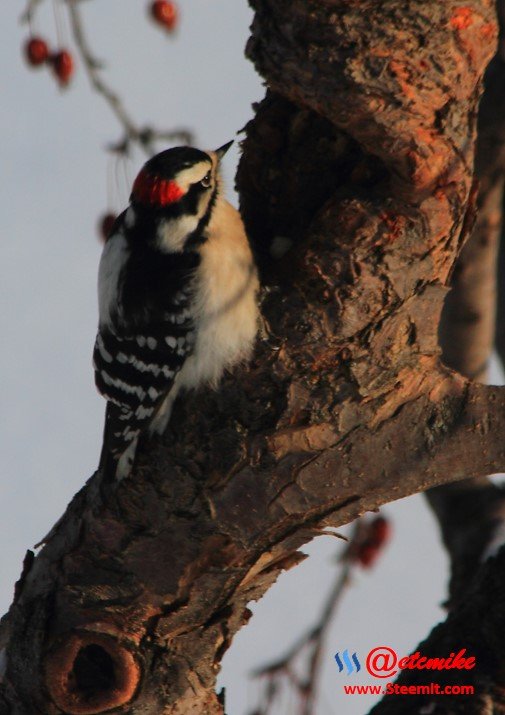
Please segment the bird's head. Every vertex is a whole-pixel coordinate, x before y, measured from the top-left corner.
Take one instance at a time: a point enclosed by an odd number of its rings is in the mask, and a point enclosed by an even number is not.
[[[195,238],[205,230],[220,187],[220,161],[233,142],[229,142],[215,151],[205,152],[195,148],[186,146],[169,149],[158,154],[147,161],[134,181],[131,196],[131,209],[126,221],[133,225],[137,218],[148,217],[156,223],[156,244],[159,249],[169,253],[184,251],[191,247],[191,237]]]

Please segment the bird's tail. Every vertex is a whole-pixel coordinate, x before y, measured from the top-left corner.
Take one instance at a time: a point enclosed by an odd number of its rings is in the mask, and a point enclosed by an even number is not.
[[[113,405],[109,402],[107,402],[105,413],[102,446],[98,467],[105,479],[114,479],[116,474],[117,462],[110,448],[111,440],[111,432],[112,410]]]
[[[125,439],[125,431],[119,428],[119,420],[121,412],[121,408],[111,402],[107,402],[105,416],[102,447],[99,464],[99,469],[102,473],[105,479],[121,479],[129,475],[133,467],[138,439],[138,432],[133,432],[129,433],[129,438]]]

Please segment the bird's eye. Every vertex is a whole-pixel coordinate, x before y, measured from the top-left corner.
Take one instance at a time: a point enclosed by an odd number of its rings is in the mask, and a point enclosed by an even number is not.
[[[211,184],[211,175],[210,171],[209,171],[200,182],[201,186],[205,188],[209,188]]]

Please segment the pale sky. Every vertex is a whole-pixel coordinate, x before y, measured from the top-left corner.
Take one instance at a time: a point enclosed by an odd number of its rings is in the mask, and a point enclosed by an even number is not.
[[[105,102],[91,92],[81,67],[68,91],[61,92],[46,70],[30,71],[21,59],[21,48],[28,31],[17,22],[22,3],[0,3],[0,24],[3,34],[0,53],[2,103],[0,126],[3,235],[0,248],[3,353],[1,419],[3,477],[0,484],[0,570],[0,613],[8,608],[24,554],[50,529],[76,491],[95,470],[99,455],[104,405],[94,388],[91,359],[97,319],[96,274],[101,247],[96,236],[96,220],[107,207],[107,176],[114,176],[114,168],[103,147],[122,133]],[[263,97],[261,82],[243,55],[251,14],[245,0],[184,0],[180,32],[172,41],[146,20],[145,3],[137,0],[82,3],[93,48],[109,67],[104,77],[121,93],[137,122],[169,127],[185,125],[194,129],[200,148],[216,148],[234,137],[252,115],[251,103]],[[343,696],[342,685],[351,681],[338,673],[332,654],[346,648],[363,655],[374,646],[389,644],[405,656],[444,614],[438,604],[445,598],[446,562],[434,521],[420,496],[385,507],[384,513],[394,520],[394,540],[374,571],[360,574],[344,602],[330,635],[318,715],[363,715],[375,698]],[[250,670],[281,655],[317,616],[335,572],[334,555],[340,547],[334,538],[321,537],[307,548],[310,557],[299,567],[283,576],[260,603],[252,606],[255,616],[239,634],[224,661],[220,684],[227,687],[227,715],[245,715],[254,707],[257,687],[246,678]],[[52,3],[45,2],[36,27],[38,33],[56,42]],[[127,195],[124,183],[112,180],[112,209],[121,210]],[[237,149],[226,160],[226,182],[231,190]],[[143,160],[139,154],[127,169],[131,181]],[[291,713],[289,702],[277,714]]]

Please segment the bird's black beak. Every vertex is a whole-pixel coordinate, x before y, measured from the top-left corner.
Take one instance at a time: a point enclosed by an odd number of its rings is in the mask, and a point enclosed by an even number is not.
[[[218,161],[220,161],[232,145],[235,142],[232,140],[219,148],[215,150],[215,152],[218,158]]]

